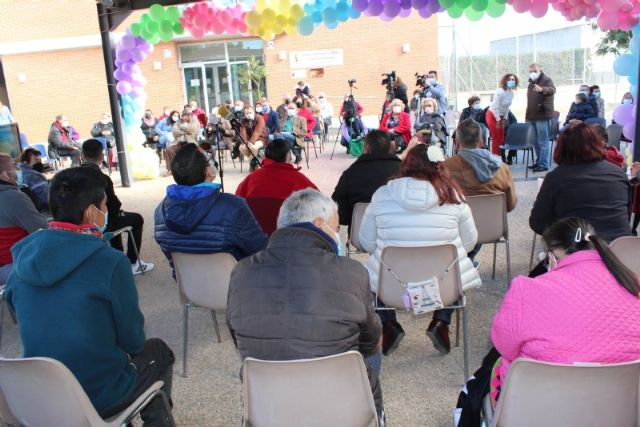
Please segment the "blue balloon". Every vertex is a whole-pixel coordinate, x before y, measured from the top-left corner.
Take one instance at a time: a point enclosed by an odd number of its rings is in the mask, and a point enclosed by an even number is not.
[[[325,24],[331,22],[336,22],[337,20],[337,14],[335,9],[331,8],[325,8],[323,12],[323,19],[325,23]]]
[[[312,14],[315,8],[313,4],[309,3],[308,3],[303,6],[304,12],[305,10],[305,15],[309,15]]]
[[[325,21],[324,23],[325,27],[329,29],[333,29],[337,28],[338,24],[338,22],[336,21]]]
[[[614,62],[613,66],[614,72],[618,75],[624,76],[628,76],[637,72],[637,67],[634,71],[634,66],[636,62],[631,54],[624,54],[617,57]]]
[[[349,10],[349,18],[352,19],[357,19],[361,16],[361,12],[358,10],[353,8]]]
[[[297,29],[298,33],[304,36],[310,35],[313,32],[314,28],[314,21],[308,16],[304,16],[299,22],[297,26]]]
[[[311,15],[311,19],[313,23],[319,24],[323,22],[323,16],[322,12],[318,11],[316,11]]]

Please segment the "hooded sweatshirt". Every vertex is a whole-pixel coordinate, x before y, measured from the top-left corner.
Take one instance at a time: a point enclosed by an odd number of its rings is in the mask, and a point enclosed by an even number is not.
[[[458,153],[472,168],[478,180],[482,183],[484,183],[494,178],[502,163],[501,159],[487,150],[478,148],[473,149],[461,149]]]
[[[14,267],[7,285],[5,299],[16,312],[25,357],[49,357],[60,361],[68,367],[78,380],[99,413],[104,413],[120,404],[131,392],[136,376],[135,368],[129,363],[129,356],[142,352],[145,340],[143,316],[138,305],[138,297],[129,261],[125,254],[112,248],[104,238],[68,231],[48,229],[39,231],[25,238],[13,247]]]
[[[155,239],[172,265],[171,252],[206,254],[222,252],[230,253],[238,260],[266,248],[267,238],[243,198],[220,192],[220,185],[212,183],[204,183],[193,186],[169,185],[165,198],[155,210]]]

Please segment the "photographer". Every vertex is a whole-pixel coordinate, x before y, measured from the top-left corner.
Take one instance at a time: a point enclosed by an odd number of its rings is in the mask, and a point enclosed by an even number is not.
[[[437,71],[431,69],[425,79],[423,75],[418,80],[418,85],[422,86],[423,90],[423,98],[432,98],[436,100],[439,113],[443,118],[446,114],[446,99],[444,86],[437,82]]]
[[[250,169],[251,171],[258,167],[259,161],[255,158],[259,150],[268,143],[268,133],[265,122],[262,116],[256,114],[252,106],[246,106],[244,109],[244,116],[240,122],[240,135],[247,144],[246,145],[240,141],[236,142],[236,147],[233,151],[238,150],[246,157],[250,159]]]
[[[235,134],[229,121],[222,117],[219,113],[218,107],[214,107],[209,118],[205,131],[205,142],[210,144],[215,149],[219,149],[222,145],[226,145],[229,150],[233,150],[233,139]]]
[[[400,99],[394,99],[391,103],[391,112],[384,115],[381,121],[379,129],[388,133],[390,138],[395,144],[398,152],[400,153],[405,150],[409,143],[411,138],[411,126],[409,114],[404,111],[405,106]]]

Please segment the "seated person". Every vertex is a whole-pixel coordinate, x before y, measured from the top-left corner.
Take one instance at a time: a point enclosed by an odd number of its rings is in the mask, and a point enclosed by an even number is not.
[[[343,119],[343,122],[340,131],[340,141],[341,145],[347,148],[347,153],[350,153],[350,142],[356,140],[361,140],[367,134],[368,130],[361,119],[361,115],[363,110],[359,103],[352,98],[348,93],[339,113]]]
[[[80,152],[81,144],[74,137],[72,128],[71,128],[67,119],[63,114],[56,115],[56,117],[50,128],[48,139],[49,147],[53,148],[54,152],[53,157],[57,158],[58,155],[62,155],[70,157],[72,167],[80,165]]]
[[[100,172],[89,168],[71,168],[58,173],[51,182],[50,205],[53,218],[48,230],[43,230],[24,239],[13,248],[15,258],[14,271],[7,284],[5,298],[11,309],[15,311],[24,350],[23,357],[50,357],[62,362],[75,376],[101,417],[108,418],[120,413],[136,400],[140,394],[156,381],[164,380],[163,390],[170,399],[174,356],[170,348],[162,341],[156,338],[145,341],[144,318],[139,307],[138,296],[129,261],[123,253],[110,247],[101,234],[107,225],[107,212],[104,180]],[[161,400],[158,396],[141,413],[145,425],[166,426],[168,415]]]
[[[0,285],[6,284],[13,267],[12,247],[23,238],[40,229],[47,228],[47,222],[45,217],[39,213],[31,199],[18,188],[18,182],[19,172],[10,156],[0,152]]]
[[[288,94],[284,94],[282,99],[282,103],[278,106],[276,110],[279,116],[280,123],[281,122],[286,118],[287,114],[288,105],[290,104],[292,99],[290,95]]]
[[[605,145],[606,154],[605,160],[617,166],[626,171],[626,164],[625,159],[622,153],[615,147],[609,144],[608,134],[607,130],[603,127],[599,125],[591,125],[601,139]]]
[[[155,131],[159,138],[159,148],[166,148],[173,143],[174,139],[172,131],[174,126],[180,119],[179,112],[174,110],[164,119],[159,120],[155,127]]]
[[[375,366],[379,361],[381,326],[374,309],[366,271],[360,262],[344,257],[338,231],[338,216],[333,201],[316,190],[307,189],[294,192],[283,204],[278,219],[278,229],[272,236],[266,249],[238,263],[231,274],[227,307],[227,322],[242,358],[251,357],[264,360],[292,360],[327,356],[354,350],[361,352],[365,361],[378,414],[382,416],[382,395]]]
[[[604,143],[592,127],[582,123],[567,128],[559,137],[553,160],[559,166],[546,175],[531,211],[529,222],[531,229],[541,236],[547,228],[560,219],[568,217],[580,217],[589,222],[601,238],[608,242],[631,234],[629,223],[629,200],[630,186],[628,177],[621,168],[606,161],[606,154]]]
[[[122,203],[115,194],[113,182],[109,176],[101,172],[100,165],[104,159],[104,155],[99,141],[95,139],[89,139],[84,142],[82,148],[82,154],[83,160],[82,167],[87,167],[100,172],[105,184],[105,192],[107,199],[106,203],[108,215],[106,231],[113,232],[128,226],[132,227],[133,241],[127,238],[127,256],[130,260],[132,273],[136,275],[153,270],[154,264],[144,262],[137,257],[136,248],[140,254],[142,242],[142,236],[144,221],[143,217],[138,213],[121,211]],[[120,251],[124,251],[121,235],[110,240],[111,246]]]
[[[297,84],[295,91],[296,95],[302,98],[308,98],[310,95],[310,87],[303,81],[299,81]]]
[[[272,110],[267,100],[265,98],[260,104],[260,110],[255,111],[262,116],[265,121],[266,126],[270,136],[277,132],[279,125],[280,121],[279,116],[277,112]]]
[[[113,125],[110,114],[105,112],[101,117],[101,119],[99,122],[95,123],[91,131],[91,136],[98,138],[102,142],[104,141],[103,145],[104,149],[115,147],[115,133]]]
[[[475,121],[480,124],[485,124],[485,112],[482,106],[480,97],[475,95],[468,98],[468,107],[464,108],[461,113],[459,120],[461,122],[469,118],[473,119]]]
[[[208,120],[206,111],[198,106],[197,100],[193,99],[189,103],[189,108],[191,111],[194,118],[198,120],[199,126],[201,128],[205,128]]]
[[[364,139],[364,152],[341,175],[331,198],[338,204],[338,209],[340,224],[348,226],[350,231],[353,209],[356,203],[370,203],[373,195],[378,188],[386,183],[392,177],[399,175],[400,171],[400,160],[395,154],[395,148],[386,132],[379,130],[371,130]]]
[[[145,136],[146,140],[145,144],[155,147],[159,142],[160,137],[159,136],[155,129],[159,121],[153,117],[152,111],[147,109],[144,116],[141,120],[141,124],[140,128]]]
[[[439,143],[441,148],[446,149],[446,138],[448,134],[446,123],[442,115],[438,111],[438,105],[435,99],[429,98],[425,98],[422,102],[422,110],[418,116],[414,128],[417,131],[411,141],[415,143],[420,142],[430,144]]]
[[[220,115],[220,110],[218,107],[214,107],[212,111],[205,129],[205,142],[209,143],[214,149],[222,149],[225,145],[229,151],[233,150],[233,140],[235,133],[229,121]]]
[[[220,185],[212,182],[216,176],[213,166],[209,164],[203,152],[194,144],[188,144],[177,151],[172,168],[175,185],[170,185],[167,189],[167,195],[155,210],[155,230],[154,237],[173,268],[171,252],[206,254],[224,252],[229,253],[239,260],[266,247],[267,239],[244,199],[220,191]]]
[[[404,103],[399,99],[394,99],[390,104],[391,112],[384,114],[380,123],[380,130],[388,133],[390,138],[395,144],[398,152],[402,152],[408,145],[411,138],[411,122],[409,114],[404,111]]]
[[[265,233],[270,236],[276,228],[276,221],[280,207],[284,201],[295,191],[307,188],[318,189],[309,179],[290,163],[290,144],[283,139],[275,139],[268,144],[265,149],[265,158],[262,162],[261,167],[250,174],[240,183],[236,191],[236,195],[246,200]]]
[[[584,84],[580,86],[578,93],[580,93],[584,94],[589,104],[593,109],[596,116],[597,118],[599,111],[599,109],[596,97],[591,93],[591,90],[589,85]]]
[[[318,95],[318,100],[321,110],[320,114],[323,122],[325,133],[327,133],[332,124],[333,108],[332,104],[329,102],[326,96],[322,91]]]
[[[180,120],[173,125],[172,131],[174,142],[166,149],[166,163],[167,171],[171,174],[171,169],[172,161],[178,148],[188,143],[198,144],[198,139],[200,122],[198,120],[193,114],[189,106],[183,110]]]
[[[19,168],[22,174],[22,179],[19,184],[26,186],[35,197],[36,207],[39,211],[44,211],[48,210],[48,201],[49,183],[47,178],[43,172],[44,168],[41,161],[41,152],[32,148],[28,148],[21,153],[20,158]]]
[[[601,91],[599,85],[593,85],[589,87],[590,93],[590,99],[594,99],[597,107],[597,116],[600,118],[605,118],[605,102],[601,95]]]
[[[268,131],[264,120],[262,116],[256,114],[252,106],[246,106],[243,111],[244,115],[240,121],[240,135],[247,144],[245,145],[242,141],[237,141],[234,150],[238,150],[247,158],[251,159],[251,165],[250,169],[253,170],[258,166],[258,161],[256,158],[261,148],[268,143]]]
[[[317,121],[311,110],[311,101],[308,99],[299,99],[295,102],[298,108],[298,116],[304,117],[307,123],[307,127],[306,138],[313,139],[313,131],[315,127]]]
[[[290,148],[295,157],[295,165],[299,164],[302,160],[301,152],[301,148],[303,145],[303,139],[307,132],[307,122],[305,118],[298,115],[298,109],[295,103],[291,102],[288,106],[287,111],[287,117],[280,123],[278,131],[273,137],[277,139],[283,139],[290,144]]]
[[[575,100],[572,104],[569,112],[564,123],[565,128],[569,125],[583,122],[588,119],[597,117],[597,114],[594,110],[591,104],[587,100],[587,96],[581,92],[575,95]]]

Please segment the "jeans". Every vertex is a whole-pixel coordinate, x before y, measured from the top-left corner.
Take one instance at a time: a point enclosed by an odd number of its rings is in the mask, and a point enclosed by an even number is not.
[[[104,419],[113,416],[124,410],[155,382],[159,380],[164,382],[162,389],[166,394],[172,407],[171,396],[174,354],[164,341],[157,338],[153,338],[146,341],[142,352],[132,357],[131,363],[136,367],[136,378],[131,392],[118,406],[107,412],[100,414]],[[140,413],[146,427],[161,427],[169,425],[168,418],[164,405],[159,395]]]
[[[290,148],[296,159],[300,157],[301,153],[300,148],[297,144],[297,139],[292,133],[288,132],[278,133],[274,134],[274,138],[279,139],[283,139],[290,143]]]
[[[138,251],[140,251],[142,242],[142,235],[144,220],[139,213],[121,212],[120,216],[109,217],[108,231],[116,231],[121,228],[128,226],[132,226],[133,241],[129,238],[127,241],[127,256],[132,264],[137,263],[138,259],[136,256],[136,252],[133,246],[135,244]],[[110,241],[112,247],[123,252],[122,236],[117,236]]]
[[[536,138],[533,145],[536,156],[536,163],[539,167],[548,169],[550,165],[549,162],[550,158],[550,143],[549,139],[550,131],[550,120],[544,120],[542,121],[536,121],[532,122],[536,136]]]

